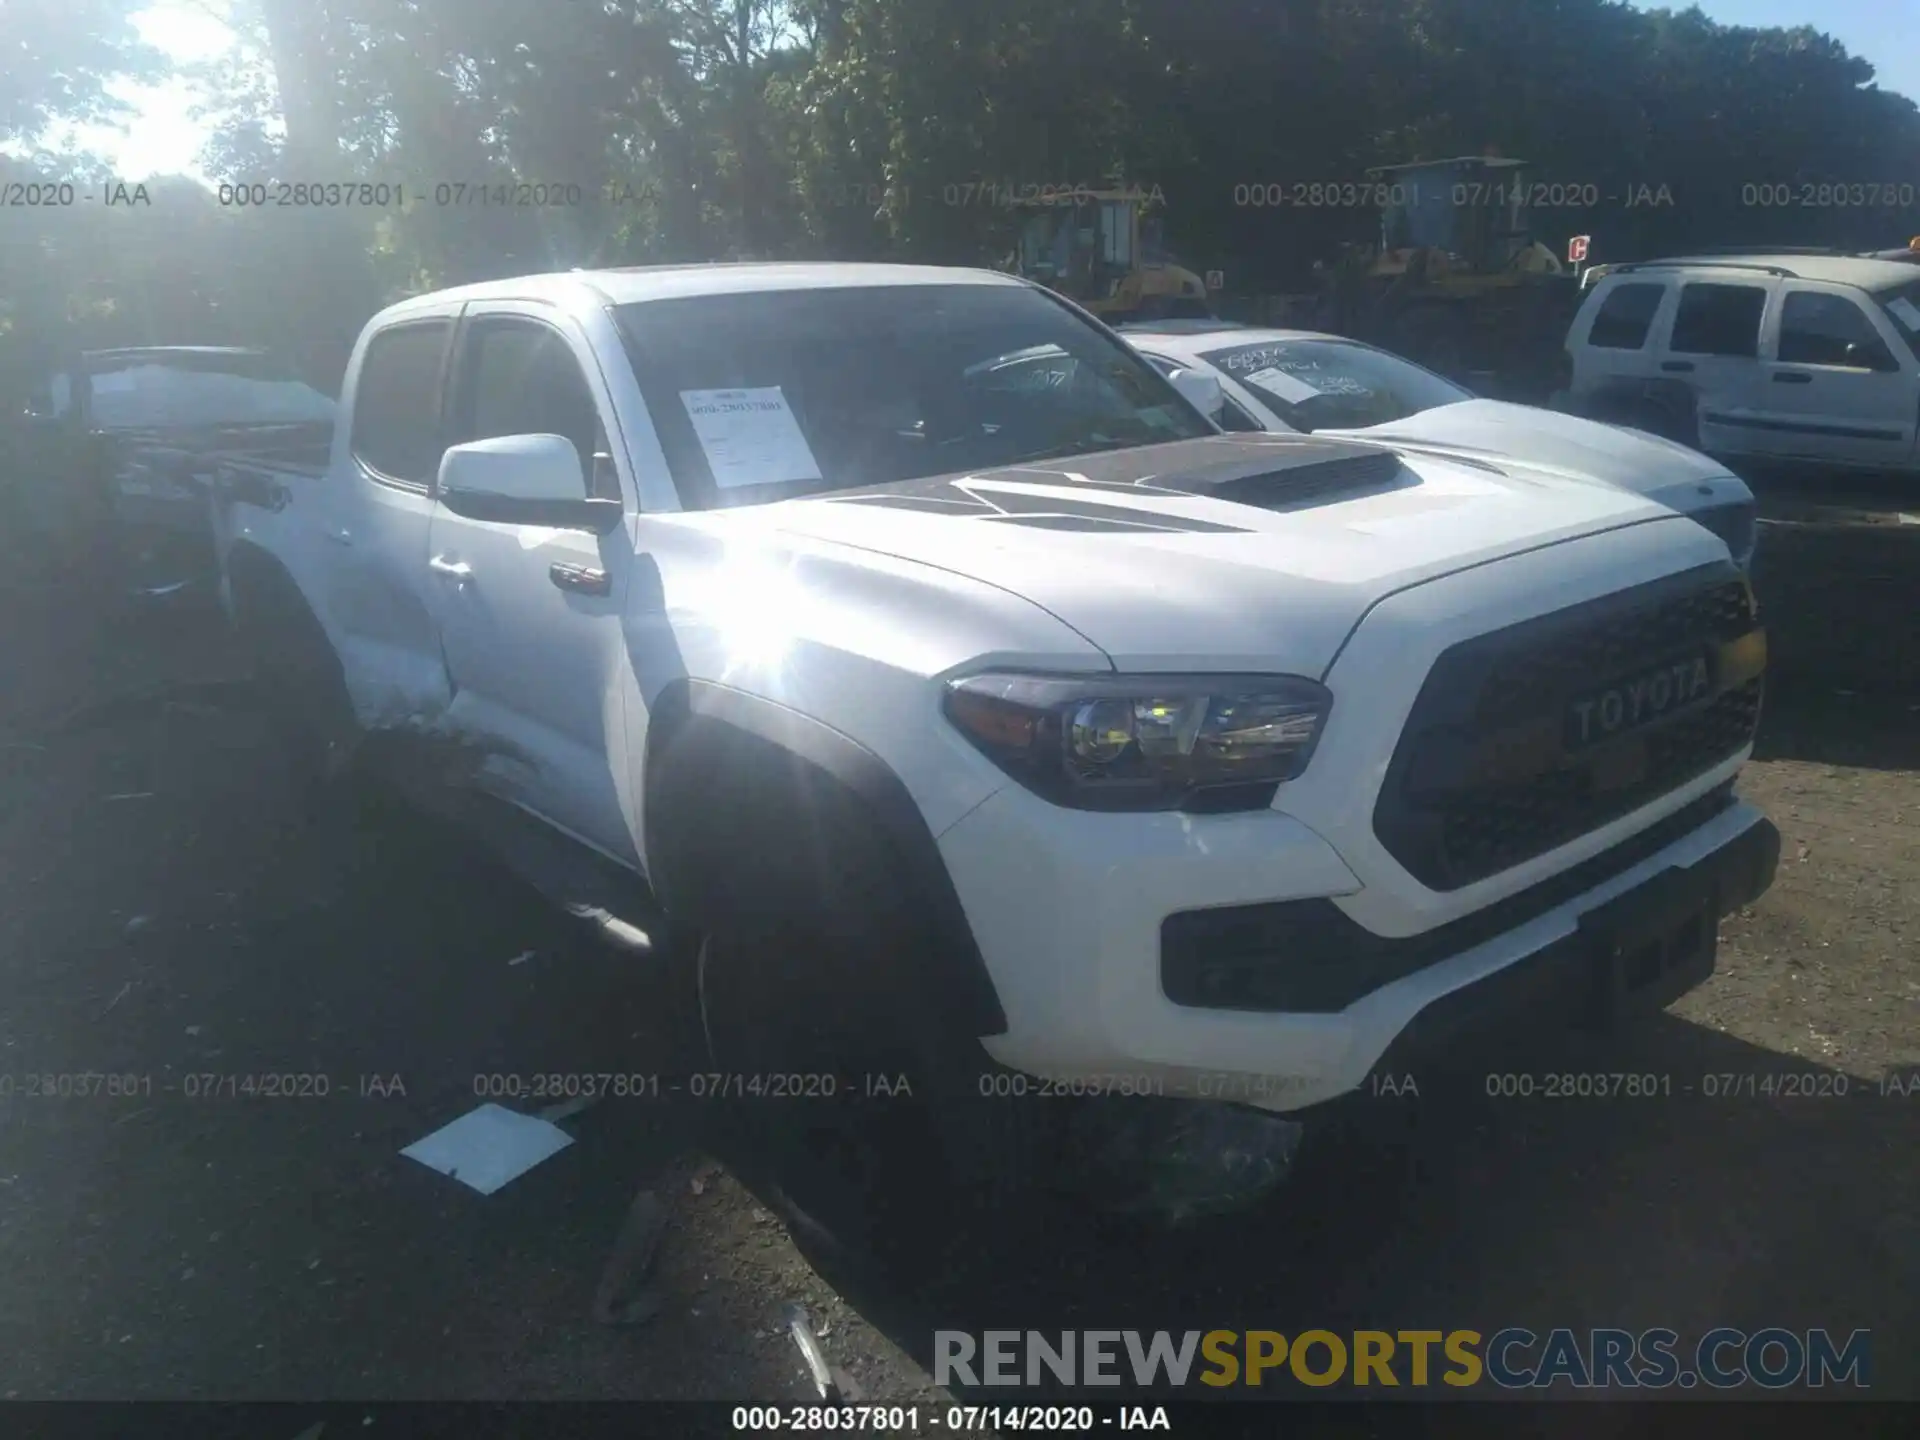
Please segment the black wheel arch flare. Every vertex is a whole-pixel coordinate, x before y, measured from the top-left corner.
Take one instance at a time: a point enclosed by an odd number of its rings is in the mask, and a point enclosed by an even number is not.
[[[835,821],[812,823],[824,811],[857,817],[884,841],[891,867],[927,920],[925,953],[889,958],[914,972],[911,988],[934,1012],[974,1038],[1005,1033],[1006,1016],[934,837],[905,784],[877,754],[846,734],[779,703],[710,681],[682,677],[667,685],[651,706],[643,778],[645,847],[650,884],[668,913],[694,917],[729,913],[732,907],[783,903],[781,887],[804,883],[830,864]]]

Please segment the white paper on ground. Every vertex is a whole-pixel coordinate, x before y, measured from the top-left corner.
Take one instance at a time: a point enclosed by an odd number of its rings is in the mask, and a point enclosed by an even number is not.
[[[472,1111],[402,1150],[401,1154],[466,1185],[484,1195],[489,1195],[574,1142],[571,1137],[552,1123],[489,1103]]]
[[[1911,328],[1920,329],[1920,307],[1916,307],[1912,301],[1903,296],[1889,302],[1888,309]]]
[[[729,390],[691,390],[680,394],[708,460],[717,487],[724,488],[822,479],[820,468],[779,386]]]
[[[1276,367],[1269,367],[1246,377],[1242,383],[1271,393],[1290,403],[1298,404],[1316,397],[1322,393],[1319,389]]]

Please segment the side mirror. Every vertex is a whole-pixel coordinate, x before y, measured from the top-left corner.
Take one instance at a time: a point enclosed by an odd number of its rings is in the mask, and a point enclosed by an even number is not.
[[[441,458],[437,480],[438,499],[453,513],[478,521],[609,534],[620,526],[623,511],[619,501],[587,497],[581,458],[571,440],[553,434],[528,434],[493,438],[450,447]]]
[[[1891,353],[1884,345],[1853,342],[1846,345],[1844,352],[1844,363],[1850,367],[1880,372],[1896,371],[1899,367]]]
[[[1218,377],[1212,374],[1188,368],[1174,370],[1168,377],[1182,396],[1209,418],[1217,421],[1225,411],[1225,395]]]

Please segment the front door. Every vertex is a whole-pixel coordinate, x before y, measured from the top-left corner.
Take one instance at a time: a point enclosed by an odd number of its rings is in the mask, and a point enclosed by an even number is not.
[[[1795,281],[1785,283],[1776,323],[1770,324],[1762,365],[1767,420],[1783,456],[1869,468],[1900,466],[1912,454],[1920,408],[1920,368],[1884,319],[1863,305],[1857,293],[1838,285]]]
[[[457,728],[491,750],[482,775],[488,788],[624,864],[638,863],[610,762],[624,732],[620,677],[627,670],[620,616],[634,551],[625,527],[608,536],[471,520],[434,505],[426,563],[454,693],[448,715]],[[491,302],[470,307],[458,342],[450,407],[449,444],[528,433],[560,435],[572,441],[581,459],[580,494],[627,500],[603,419],[611,407],[585,338],[573,323],[532,303]]]

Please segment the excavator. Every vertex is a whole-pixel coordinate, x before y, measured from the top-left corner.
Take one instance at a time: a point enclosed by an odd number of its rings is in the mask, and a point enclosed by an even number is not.
[[[1488,384],[1505,399],[1534,399],[1533,390],[1548,385],[1580,298],[1579,277],[1530,232],[1526,162],[1492,154],[1377,168],[1367,175],[1383,198],[1378,244],[1352,247],[1334,263],[1319,265],[1318,327],[1380,345],[1467,385]]]
[[[1078,189],[1055,196],[1012,200],[1019,219],[1017,247],[1002,267],[1058,291],[1110,324],[1181,318],[1214,318],[1204,278],[1175,260],[1165,246],[1163,217],[1150,213],[1163,203],[1158,192],[1125,187],[1108,189]]]

